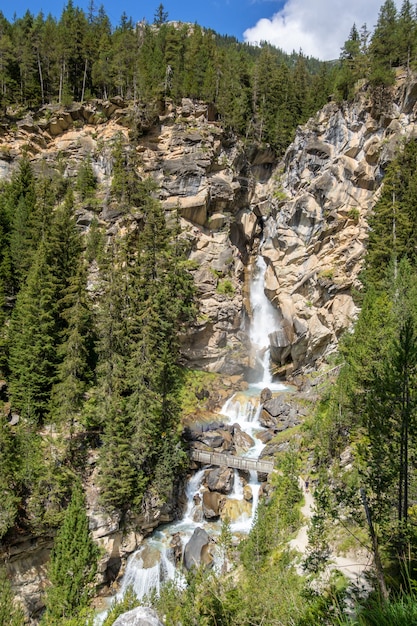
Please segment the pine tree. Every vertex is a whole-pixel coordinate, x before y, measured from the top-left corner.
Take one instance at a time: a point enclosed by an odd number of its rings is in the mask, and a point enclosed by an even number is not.
[[[73,460],[74,452],[74,444],[75,424],[80,415],[84,400],[84,395],[88,385],[92,382],[95,363],[95,352],[94,348],[95,338],[93,319],[86,290],[86,269],[81,265],[76,276],[72,280],[65,296],[61,302],[63,311],[61,316],[65,319],[66,326],[62,334],[61,343],[57,350],[57,356],[61,361],[57,368],[57,381],[52,390],[51,405],[52,418],[57,422],[69,437],[69,451],[71,460]]]
[[[417,152],[417,143],[414,139],[407,142],[401,148],[397,156],[389,165],[385,176],[381,195],[374,208],[374,213],[370,221],[371,226],[366,264],[366,278],[374,284],[383,278],[391,262],[398,263],[402,258],[408,257],[413,266],[416,262],[416,255],[413,243],[416,236],[417,176],[416,172]]]
[[[86,608],[94,590],[93,583],[97,567],[98,549],[91,538],[85,508],[85,498],[80,484],[75,484],[70,502],[67,509],[61,526],[58,531],[54,542],[49,569],[49,576],[51,584],[47,591],[46,598],[46,612],[41,622],[46,626],[61,625],[64,619],[77,616],[82,610]]]
[[[158,480],[159,492],[162,497],[168,493],[176,467],[181,465],[182,457],[178,444],[177,428],[179,419],[179,409],[177,394],[180,379],[177,364],[179,354],[178,333],[181,323],[192,314],[193,291],[190,278],[181,262],[181,250],[167,225],[160,203],[151,197],[152,188],[145,182],[143,207],[144,227],[138,238],[136,249],[135,263],[132,267],[133,279],[130,284],[131,302],[135,304],[135,312],[132,311],[130,333],[134,344],[127,367],[129,385],[132,391],[127,403],[127,407],[134,419],[135,431],[133,442],[138,465]]]
[[[398,51],[399,53],[398,28],[397,11],[393,0],[386,0],[380,10],[376,27],[372,37],[370,46],[371,70],[370,81],[375,87],[389,85],[393,83],[394,79],[392,68],[398,65],[399,61]]]
[[[19,162],[19,167],[9,186],[6,190],[6,210],[8,213],[11,226],[10,239],[10,254],[17,286],[20,287],[26,277],[33,259],[33,255],[39,241],[33,236],[32,225],[33,214],[35,210],[36,202],[36,192],[35,181],[29,161],[25,157]]]
[[[176,233],[167,227],[161,204],[153,196],[154,184],[146,181],[138,185],[138,194],[142,199],[143,230],[139,234],[131,233],[121,251],[110,265],[108,286],[103,310],[109,307],[99,327],[101,338],[99,346],[99,393],[105,418],[102,451],[100,458],[102,499],[106,504],[123,509],[133,505],[140,506],[145,490],[153,486],[162,499],[167,497],[176,471],[182,466],[183,458],[178,437],[179,408],[177,399],[180,380],[178,368],[178,330],[192,312],[193,292],[191,279],[185,269],[181,244]]]
[[[76,183],[76,188],[79,193],[82,200],[84,200],[93,196],[97,187],[97,180],[92,167],[91,161],[91,157],[89,155],[86,160],[81,163],[78,169]]]
[[[168,13],[165,9],[163,4],[161,2],[155,12],[154,19],[154,23],[156,26],[160,26],[168,21]]]
[[[400,63],[407,66],[408,70],[410,67],[410,63],[415,60],[415,57],[417,45],[417,38],[416,23],[413,6],[410,0],[403,0],[399,16],[398,25],[398,39]]]
[[[10,584],[5,570],[1,567],[0,572],[0,626],[24,626],[25,622],[23,610],[14,602]]]
[[[417,398],[415,392],[417,368],[417,341],[415,329],[416,311],[416,295],[413,283],[415,278],[407,261],[402,261],[398,269],[398,276],[392,281],[394,286],[391,296],[395,304],[395,322],[392,335],[387,338],[387,348],[384,359],[378,370],[374,369],[365,386],[365,401],[362,412],[367,436],[366,444],[360,448],[363,464],[363,478],[374,519],[383,529],[386,538],[394,531],[397,556],[402,557],[408,537],[408,518],[411,482],[411,462],[410,451],[415,447],[415,425],[417,417]],[[397,311],[401,311],[400,318]]]
[[[360,68],[358,63],[361,52],[361,43],[360,36],[355,23],[350,32],[348,40],[345,43],[342,49],[340,57],[341,63],[341,67],[338,73],[337,78],[336,88],[340,94],[342,99],[347,100],[353,97],[354,93],[354,86],[356,82],[361,76],[359,72]]]
[[[10,356],[9,360],[10,376],[10,394],[13,406],[20,411],[22,415],[36,423],[44,420],[48,412],[50,394],[56,373],[56,363],[57,329],[56,318],[57,284],[51,272],[44,244],[42,241],[24,286],[18,296],[12,317],[9,335]]]
[[[142,464],[138,461],[138,457],[133,439],[135,428],[131,415],[126,409],[126,403],[124,398],[115,392],[106,404],[105,424],[99,460],[100,474],[101,501],[107,508],[125,511],[130,508],[140,509],[144,492],[149,479],[146,475]]]

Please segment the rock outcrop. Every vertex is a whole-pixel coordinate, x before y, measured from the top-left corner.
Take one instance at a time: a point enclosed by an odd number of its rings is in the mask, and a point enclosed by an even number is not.
[[[0,140],[0,178],[8,177],[23,150],[30,155],[35,169],[54,169],[65,155],[65,176],[74,178],[80,163],[88,154],[102,190],[102,206],[86,206],[78,212],[78,225],[87,232],[94,216],[106,227],[109,236],[134,224],[140,217],[107,203],[112,171],[112,144],[120,137],[137,156],[137,173],[142,177],[151,176],[158,185],[160,197],[168,218],[174,210],[180,213],[183,236],[190,243],[190,264],[198,293],[199,307],[197,320],[182,337],[183,361],[190,366],[231,375],[244,372],[251,365],[243,321],[250,312],[247,297],[247,285],[251,270],[251,261],[263,232],[264,241],[261,252],[267,263],[265,291],[277,310],[279,326],[271,331],[271,355],[278,369],[285,375],[317,367],[336,346],[341,334],[356,319],[357,311],[351,292],[358,287],[367,238],[367,218],[374,204],[386,168],[402,138],[416,134],[416,83],[399,75],[389,103],[378,116],[367,92],[363,90],[352,105],[328,104],[298,132],[282,163],[277,164],[269,148],[246,147],[222,129],[211,106],[185,99],[180,106],[167,105],[164,111],[148,111],[127,106],[123,99],[62,107],[47,107],[18,121],[15,128],[4,130]],[[97,278],[91,273],[91,289]]]
[[[27,616],[38,617],[44,608],[43,594],[47,577],[47,571],[50,553],[53,543],[53,536],[34,537],[33,536],[22,539],[17,538],[15,542],[4,549],[0,549],[0,560],[6,566],[6,570],[13,584],[13,590],[16,598],[22,605]]]
[[[330,103],[297,132],[295,140],[285,153],[285,165],[279,180],[280,196],[288,196],[277,204],[265,225],[266,241],[262,251],[268,265],[266,276],[266,293],[278,310],[281,321],[280,329],[271,335],[271,351],[273,359],[285,374],[317,368],[328,354],[334,350],[341,335],[357,317],[357,309],[351,292],[360,287],[358,277],[362,267],[368,232],[367,219],[377,198],[385,169],[402,139],[417,134],[415,82],[405,82],[405,76],[398,76],[397,84],[383,114],[376,114],[368,92],[361,91],[352,105]]]

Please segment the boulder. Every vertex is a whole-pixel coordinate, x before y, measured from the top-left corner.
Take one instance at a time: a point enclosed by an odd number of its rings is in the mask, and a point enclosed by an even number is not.
[[[199,268],[194,274],[194,281],[196,285],[197,289],[201,294],[214,293],[218,282],[218,278],[216,274],[207,265]]]
[[[272,398],[272,393],[270,389],[269,388],[265,388],[261,391],[260,398],[260,403],[263,404],[268,401]]]
[[[210,538],[207,532],[202,528],[198,527],[194,531],[192,536],[186,545],[184,551],[184,565],[187,570],[189,570],[193,567],[198,567],[202,564],[210,564],[212,559],[209,550]]]
[[[234,479],[234,474],[233,470],[227,467],[217,467],[212,470],[210,470],[206,476],[206,484],[210,491],[218,492],[224,494],[228,494],[232,491],[233,487]]]
[[[274,436],[274,432],[270,430],[266,430],[257,434],[257,439],[258,439],[264,444],[268,443],[273,437]]]
[[[417,99],[417,81],[413,81],[408,84],[405,95],[403,104],[403,108],[404,112],[408,114],[412,112],[415,106]]]
[[[226,500],[225,496],[219,493],[215,492],[205,491],[203,494],[203,514],[206,519],[216,519],[220,517],[221,511],[224,504]]]
[[[263,413],[267,413],[271,417],[276,418],[274,419],[285,417],[289,415],[291,409],[291,405],[284,400],[286,399],[282,396],[278,396],[271,399],[264,403],[263,408]]]
[[[119,616],[114,622],[114,626],[163,626],[156,613],[154,610],[148,607],[140,606]]]
[[[253,439],[248,434],[244,432],[238,424],[233,424],[233,442],[236,453],[239,455],[246,452],[253,447],[255,443]]]
[[[171,536],[170,549],[174,561],[177,565],[181,562],[183,549],[182,548],[182,543],[181,534],[178,532]]]
[[[221,431],[214,431],[212,432],[204,433],[198,436],[198,440],[202,443],[211,448],[219,448],[223,446],[225,440],[224,435]]]
[[[245,501],[252,502],[253,498],[253,493],[251,488],[249,485],[245,485],[243,489],[243,494]]]

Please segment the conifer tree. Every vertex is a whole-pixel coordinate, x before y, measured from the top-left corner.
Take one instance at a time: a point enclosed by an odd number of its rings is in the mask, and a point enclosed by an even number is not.
[[[93,196],[97,187],[97,180],[92,167],[91,161],[91,157],[89,155],[86,160],[81,163],[78,169],[76,183],[76,188],[79,193],[82,200],[86,199]]]
[[[133,503],[135,490],[135,468],[133,460],[131,439],[133,426],[130,415],[125,411],[125,398],[128,391],[126,379],[126,366],[131,340],[127,326],[128,314],[128,300],[125,250],[123,244],[115,245],[107,252],[108,258],[107,265],[104,271],[105,280],[104,291],[97,323],[98,342],[97,347],[98,360],[97,369],[97,396],[101,414],[102,444],[99,457],[101,496],[102,502],[111,508],[125,508]]]
[[[93,583],[97,567],[98,550],[90,535],[85,506],[85,498],[81,487],[77,482],[73,489],[71,500],[65,512],[64,518],[55,538],[49,569],[49,576],[51,584],[47,591],[46,598],[46,612],[41,622],[46,626],[57,626],[63,623],[64,619],[77,616],[86,608],[93,592]]]
[[[9,315],[10,299],[13,293],[14,284],[9,240],[10,232],[10,224],[5,204],[5,195],[0,192],[0,373],[2,372],[4,377],[7,366],[7,338],[6,340],[7,330],[5,324]]]
[[[394,79],[392,68],[398,65],[399,59],[398,52],[399,52],[397,11],[393,0],[386,0],[379,12],[377,24],[374,31],[370,45],[371,65],[371,72],[370,79],[372,84],[377,87],[389,85],[393,83]]]
[[[24,626],[25,622],[23,610],[15,603],[11,589],[10,582],[4,569],[2,567],[0,570],[0,626]]]
[[[10,393],[13,406],[34,423],[43,421],[47,415],[51,388],[55,379],[56,369],[57,324],[55,315],[57,294],[57,285],[49,266],[45,246],[42,241],[24,286],[18,296],[12,317],[9,335],[10,356],[9,360],[10,376]]]
[[[154,23],[156,26],[160,26],[168,21],[168,13],[165,9],[163,4],[161,2],[155,12],[154,19]]]
[[[35,181],[29,161],[25,157],[19,162],[19,167],[9,186],[6,191],[6,210],[9,214],[9,219],[11,224],[10,243],[10,254],[17,286],[20,287],[26,277],[33,259],[33,255],[38,243],[37,239],[32,236],[32,221],[36,203],[36,194]]]
[[[417,144],[416,140],[410,140],[401,147],[397,156],[389,165],[384,179],[382,193],[374,208],[374,213],[370,220],[371,226],[366,264],[366,278],[374,284],[383,278],[391,261],[398,263],[402,258],[407,256],[412,264],[416,264],[416,254],[414,244],[416,235],[417,177],[416,171],[417,153]]]
[[[123,509],[130,505],[140,506],[145,490],[152,484],[162,498],[168,495],[176,469],[181,466],[183,459],[177,432],[179,416],[177,393],[180,377],[177,365],[178,355],[178,331],[182,323],[191,315],[193,298],[192,281],[185,269],[181,247],[176,232],[168,228],[161,205],[153,196],[154,185],[146,181],[138,185],[138,193],[142,199],[141,210],[144,226],[139,235],[132,233],[127,239],[121,255],[112,262],[105,302],[112,312],[106,315],[99,327],[101,338],[99,345],[99,390],[105,418],[102,451],[100,458],[102,498],[105,503]]]
[[[93,319],[88,300],[86,289],[86,269],[80,265],[77,275],[73,278],[61,303],[62,309],[62,316],[66,324],[62,334],[61,343],[57,350],[57,356],[60,361],[57,370],[57,381],[52,390],[52,418],[57,421],[69,436],[69,446],[71,460],[74,453],[73,442],[75,422],[79,418],[88,384],[92,382],[95,363],[95,354],[94,347],[95,337]]]
[[[76,272],[81,251],[81,245],[80,236],[76,226],[74,212],[74,199],[72,191],[68,190],[64,201],[55,212],[48,238],[48,252],[54,272],[61,282],[64,290]]]
[[[400,63],[404,65],[409,69],[410,67],[410,63],[415,60],[415,56],[417,47],[417,39],[416,22],[414,12],[414,8],[410,0],[403,0],[398,21],[398,39]]]
[[[128,380],[132,391],[126,404],[135,422],[134,448],[138,463],[148,473],[154,474],[159,480],[160,494],[166,494],[172,481],[176,466],[181,464],[182,458],[178,443],[177,428],[179,417],[177,394],[179,384],[178,359],[178,333],[181,323],[189,318],[192,312],[193,293],[190,278],[181,262],[181,250],[176,244],[174,234],[167,226],[161,204],[152,197],[152,188],[149,183],[145,183],[143,191],[145,195],[142,209],[144,216],[144,227],[138,238],[136,262],[132,268],[133,278],[130,284],[131,302],[135,304],[136,313],[130,316],[131,322],[130,335],[135,343],[128,364]]]
[[[363,462],[363,482],[367,489],[374,520],[380,524],[385,534],[385,539],[395,530],[397,556],[401,557],[407,538],[411,472],[410,450],[415,446],[415,425],[417,417],[416,377],[417,371],[417,340],[415,331],[417,304],[415,284],[415,276],[407,260],[403,259],[400,263],[397,270],[391,269],[391,286],[388,290],[392,304],[391,332],[387,334],[385,329],[385,346],[384,357],[379,364],[375,353],[368,353],[368,378],[364,379],[363,370],[359,372],[364,391],[361,412],[368,439],[360,449]],[[386,322],[380,319],[380,325]]]
[[[354,24],[350,32],[348,40],[345,43],[342,49],[340,57],[341,63],[341,67],[338,73],[336,87],[342,98],[346,100],[350,98],[354,95],[353,89],[356,81],[360,78],[359,67],[358,61],[361,53],[361,45],[360,36],[356,26],[356,24]]]

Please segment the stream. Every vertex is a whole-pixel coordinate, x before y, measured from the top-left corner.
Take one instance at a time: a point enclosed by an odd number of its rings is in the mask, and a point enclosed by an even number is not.
[[[208,467],[201,469],[191,476],[186,487],[186,506],[182,519],[158,528],[145,540],[140,548],[129,557],[119,591],[115,598],[120,599],[131,586],[139,599],[153,591],[158,592],[162,584],[168,580],[175,580],[178,585],[185,585],[185,578],[181,570],[176,568],[172,555],[171,540],[180,538],[183,553],[196,528],[203,528],[214,541],[221,531],[222,520],[206,520],[203,514],[203,493],[207,488],[204,483]],[[270,371],[269,334],[277,328],[278,322],[276,311],[264,293],[264,282],[266,266],[263,256],[259,255],[252,273],[249,297],[252,312],[249,335],[252,350],[255,356],[257,379],[243,392],[238,392],[228,399],[219,412],[219,416],[224,423],[231,425],[238,424],[241,430],[253,439],[254,445],[241,456],[258,459],[265,444],[256,436],[264,430],[259,421],[261,407],[259,399],[260,391],[267,387],[274,393],[285,391],[286,387],[282,383],[273,381]],[[229,520],[231,531],[237,542],[241,536],[249,533],[254,520],[259,499],[260,487],[256,471],[249,471],[249,481],[247,474],[234,469],[233,487],[230,493],[225,496],[226,501],[222,510],[222,517]],[[102,624],[107,614],[107,610],[99,613],[95,621],[95,626]]]

